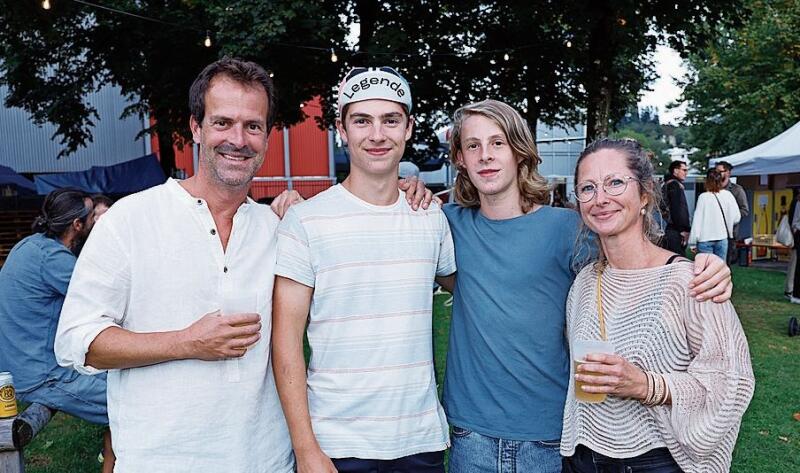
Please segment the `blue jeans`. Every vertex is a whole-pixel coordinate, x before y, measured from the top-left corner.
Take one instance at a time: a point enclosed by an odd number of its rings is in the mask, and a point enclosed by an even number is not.
[[[582,445],[578,445],[573,456],[564,458],[564,473],[672,473],[683,473],[666,448],[657,448],[635,457],[624,459],[615,459],[597,453]]]
[[[712,253],[716,255],[722,259],[722,260],[727,262],[727,254],[728,242],[727,238],[722,240],[699,242],[697,244],[697,249],[699,253]]]
[[[444,451],[438,451],[436,452],[428,452],[416,454],[392,460],[374,460],[355,458],[343,458],[331,459],[339,473],[444,473]]]
[[[29,403],[38,403],[55,410],[61,411],[95,424],[108,425],[106,386],[107,386],[105,373],[93,376],[81,375],[76,376],[72,373],[59,379],[55,378],[47,380],[44,384],[30,392],[18,392],[19,400]],[[61,367],[58,371],[65,370]]]
[[[559,450],[560,446],[560,439],[544,441],[527,441],[507,440],[485,436],[453,425],[451,439],[451,447],[449,459],[449,473],[515,473],[519,472],[534,473],[560,473],[562,466]]]

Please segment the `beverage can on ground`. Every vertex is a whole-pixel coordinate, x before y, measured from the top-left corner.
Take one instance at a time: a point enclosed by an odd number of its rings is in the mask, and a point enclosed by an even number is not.
[[[13,377],[10,372],[0,372],[0,418],[14,417],[18,414],[18,410],[13,382]]]

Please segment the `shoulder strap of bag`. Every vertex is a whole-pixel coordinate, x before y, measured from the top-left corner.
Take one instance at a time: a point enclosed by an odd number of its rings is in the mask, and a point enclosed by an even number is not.
[[[724,225],[725,223],[726,233],[728,240],[732,238],[729,232],[726,219],[725,214],[720,202],[716,193],[712,193],[714,196],[717,202],[719,207],[722,214]]]

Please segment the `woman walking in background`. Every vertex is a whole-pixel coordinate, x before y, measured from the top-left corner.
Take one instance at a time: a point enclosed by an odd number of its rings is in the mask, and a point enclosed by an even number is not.
[[[688,294],[688,283],[694,272],[690,261],[653,243],[660,236],[652,214],[658,199],[652,165],[640,145],[633,140],[605,140],[592,143],[579,157],[576,173],[576,195],[582,220],[599,244],[593,263],[585,266],[577,276],[567,299],[567,332],[573,364],[571,372],[575,382],[570,384],[564,412],[561,445],[565,473],[609,471],[673,473],[684,472],[728,472],[742,417],[754,391],[754,380],[746,337],[731,303],[699,302]],[[577,355],[576,348],[592,343],[595,347],[583,356]],[[608,353],[596,353],[603,344]]]
[[[722,187],[723,177],[716,169],[709,169],[705,182],[706,192],[700,194],[696,205],[690,233],[689,242],[692,252],[713,253],[725,260],[728,249],[728,241],[733,234],[733,228],[740,220],[741,216],[739,208],[735,198],[730,192]]]

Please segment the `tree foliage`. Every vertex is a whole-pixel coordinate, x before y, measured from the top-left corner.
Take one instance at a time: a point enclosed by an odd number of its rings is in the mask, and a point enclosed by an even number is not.
[[[690,73],[685,80],[683,97],[688,103],[686,120],[691,126],[692,137],[699,147],[704,148],[703,156],[734,153],[756,145],[786,130],[800,119],[800,10],[800,0],[749,0],[748,6],[752,13],[746,23],[738,28],[720,28],[714,41],[708,47],[689,56]]]
[[[635,139],[646,149],[652,153],[653,158],[652,162],[657,172],[662,174],[669,167],[670,159],[664,152],[670,147],[665,140],[665,129],[661,124],[656,110],[649,107],[642,108],[632,107],[616,125],[615,131],[610,133],[610,137]]]
[[[0,82],[10,87],[5,106],[20,107],[31,113],[36,123],[52,122],[57,126],[56,135],[64,147],[61,156],[69,154],[92,140],[92,128],[99,114],[84,99],[87,94],[108,84],[117,85],[132,102],[125,114],[151,114],[157,123],[146,132],[158,134],[160,143],[182,142],[189,137],[187,104],[189,86],[202,68],[223,54],[233,54],[256,61],[279,72],[274,79],[281,92],[277,120],[290,125],[303,117],[298,105],[330,87],[330,60],[317,53],[303,58],[296,49],[284,47],[268,48],[273,42],[332,45],[344,38],[345,31],[333,2],[305,2],[289,0],[263,2],[252,0],[107,0],[102,5],[164,22],[159,23],[61,0],[51,2],[52,10],[43,10],[38,2],[6,1],[0,13]],[[168,173],[175,164],[171,146],[161,146],[161,164]],[[204,47],[205,29],[213,33],[212,47]],[[312,3],[315,15],[307,15]]]
[[[541,0],[414,0],[382,3],[376,0],[104,0],[104,6],[187,26],[183,28],[153,23],[64,0],[56,0],[51,11],[43,11],[35,1],[7,2],[0,12],[0,82],[10,87],[5,104],[29,110],[37,122],[55,122],[66,155],[91,139],[91,130],[98,113],[84,102],[83,95],[106,84],[116,84],[134,101],[128,113],[152,113],[162,143],[187,134],[186,94],[192,79],[204,65],[224,54],[249,58],[274,71],[280,99],[278,117],[282,124],[292,124],[304,117],[298,104],[320,94],[326,113],[322,125],[331,125],[334,118],[334,86],[350,66],[396,66],[413,84],[418,141],[435,142],[434,133],[460,105],[489,97],[508,102],[522,112],[535,132],[537,122],[565,126],[586,122],[589,140],[608,134],[609,126],[621,120],[653,76],[652,52],[659,41],[666,41],[680,50],[690,53],[716,31],[710,26],[731,24],[743,0],[698,0],[686,5],[664,0],[634,2],[629,0],[565,1]],[[350,25],[358,22],[361,31],[356,48],[347,48],[345,41]],[[212,33],[213,47],[202,47],[205,29]],[[162,165],[171,166],[168,147],[162,147]],[[340,61],[331,63],[328,48],[335,48]]]

